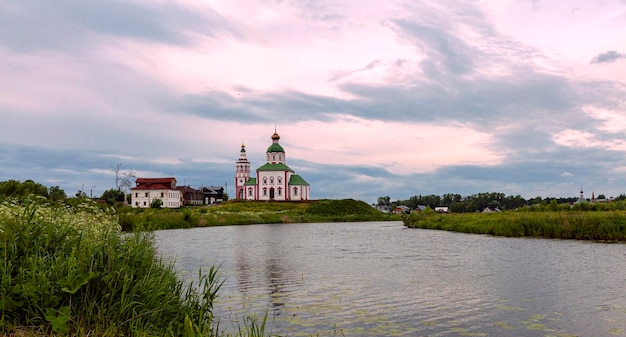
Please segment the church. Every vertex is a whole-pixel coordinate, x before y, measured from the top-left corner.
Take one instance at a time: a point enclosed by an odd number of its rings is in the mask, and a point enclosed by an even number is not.
[[[245,144],[241,145],[240,155],[236,165],[235,188],[235,199],[239,199],[261,201],[294,201],[309,200],[310,196],[310,185],[301,177],[295,174],[293,170],[286,164],[286,158],[284,148],[279,144],[280,136],[276,132],[271,136],[272,142],[266,152],[266,163],[260,167],[256,169],[256,175],[251,177],[250,165],[246,155]]]

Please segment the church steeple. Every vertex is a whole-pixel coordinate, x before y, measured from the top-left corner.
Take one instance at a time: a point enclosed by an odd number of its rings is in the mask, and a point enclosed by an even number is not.
[[[275,164],[280,163],[285,164],[285,152],[283,148],[279,143],[280,137],[275,129],[275,133],[271,136],[272,144],[268,148],[266,152],[266,162],[271,164]]]
[[[239,158],[236,164],[235,190],[235,199],[243,199],[245,195],[245,191],[244,186],[245,182],[250,178],[250,164],[247,158],[245,147],[245,144],[242,142]]]

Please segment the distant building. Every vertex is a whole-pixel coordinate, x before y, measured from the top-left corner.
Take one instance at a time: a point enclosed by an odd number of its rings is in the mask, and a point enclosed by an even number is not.
[[[584,197],[583,190],[581,186],[580,194],[579,198],[574,202],[575,204],[578,203],[587,202],[587,201]]]
[[[186,186],[178,186],[176,187],[182,194],[183,203],[181,203],[185,206],[195,206],[204,204],[204,197],[202,191],[192,188],[188,185]]]
[[[286,165],[286,157],[284,149],[279,143],[280,136],[275,132],[271,137],[272,143],[268,148],[266,152],[266,163],[260,167],[256,169],[256,174],[251,177],[250,165],[246,153],[244,143],[241,147],[239,158],[236,164],[235,187],[235,199],[256,200],[268,201],[273,200],[280,201],[309,200],[310,196],[310,186],[301,176],[297,175],[290,167]]]
[[[202,194],[204,199],[204,203],[209,205],[222,202],[224,201],[224,188],[220,186],[211,186],[209,187],[203,187],[202,190]]]
[[[501,210],[497,207],[492,208],[488,207],[485,207],[482,212],[483,213],[494,213],[501,212]]]
[[[409,214],[410,212],[410,208],[404,205],[398,205],[400,206],[396,206],[392,211],[393,214]]]
[[[149,208],[154,199],[158,199],[162,201],[162,207],[167,208],[180,208],[183,200],[181,191],[176,188],[176,179],[172,177],[165,178],[136,178],[136,186],[131,189],[131,206],[137,208]]]

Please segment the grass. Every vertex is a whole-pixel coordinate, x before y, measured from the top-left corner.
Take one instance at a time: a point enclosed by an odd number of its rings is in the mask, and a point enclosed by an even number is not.
[[[323,222],[367,221],[401,220],[399,216],[380,213],[365,202],[349,199],[342,200],[322,200],[302,202],[260,202],[232,200],[217,206],[205,207],[193,207],[176,210],[168,209],[140,209],[126,208],[119,211],[120,223],[124,231],[168,229],[231,225],[240,225],[274,223],[300,223]]]
[[[3,202],[0,206],[0,334],[22,336],[219,336],[219,323],[213,320],[213,304],[221,285],[215,268],[199,273],[197,283],[186,285],[178,278],[172,264],[165,264],[158,256],[151,233],[122,233],[115,215],[92,204],[80,205],[74,208],[63,205],[40,205],[31,201],[19,202]],[[265,321],[246,320],[238,333],[243,336],[262,336],[265,332]]]
[[[443,230],[511,237],[521,237],[525,236],[564,239],[610,241],[626,241],[626,213],[621,210],[593,211],[571,210],[560,210],[554,211],[543,210],[539,211],[509,211],[497,213],[489,213],[439,214],[429,211],[408,215],[403,218],[404,224],[411,228],[438,229]]]

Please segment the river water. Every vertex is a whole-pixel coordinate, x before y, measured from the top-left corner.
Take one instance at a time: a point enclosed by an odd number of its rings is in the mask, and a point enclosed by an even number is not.
[[[626,336],[626,245],[576,241],[499,237],[407,228],[400,222],[361,222],[350,223],[276,224],[198,228],[156,232],[157,247],[165,260],[173,260],[182,277],[197,281],[198,269],[207,270],[211,266],[220,266],[219,273],[225,280],[215,308],[222,329],[233,332],[246,316],[268,317],[267,331],[284,336],[469,336]]]

